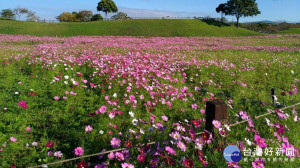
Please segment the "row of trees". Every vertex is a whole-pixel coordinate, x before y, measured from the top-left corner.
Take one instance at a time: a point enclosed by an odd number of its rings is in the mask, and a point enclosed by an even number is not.
[[[83,11],[75,12],[71,12],[73,13],[68,12],[64,12],[57,17],[55,18],[59,21],[62,22],[81,22],[96,21],[103,20],[103,17],[99,14],[95,14],[93,15],[92,11],[86,10],[81,10]],[[130,19],[132,18],[128,17],[126,13],[120,12],[110,18],[113,20],[123,20]]]
[[[39,21],[40,19],[36,14],[35,12],[28,10],[30,9],[24,8],[18,7],[20,8],[16,8],[12,10],[13,9],[3,9],[1,12],[1,17],[3,17],[7,19],[11,19],[14,20],[17,15],[18,17],[19,21],[20,20],[22,15],[26,14],[26,20],[29,21]]]
[[[83,11],[75,12],[75,11],[71,13],[69,12],[64,12],[55,18],[61,22],[75,22],[79,21],[83,22],[92,21],[103,20],[103,17],[99,14],[97,14],[93,15],[92,11],[88,10],[81,10]]]
[[[82,21],[80,22],[94,21],[103,20],[103,17],[99,14],[97,14],[93,15],[92,11],[88,10],[81,10],[83,11],[75,12],[71,12],[73,13],[68,12],[64,12],[57,17],[55,18],[61,22],[73,22]],[[113,13],[118,12],[118,9],[116,5],[113,0],[102,0],[98,3],[97,7],[97,11],[101,11],[105,13],[105,19],[107,19],[107,14],[109,13]],[[123,12],[120,12],[115,15],[111,17],[111,19],[116,20],[123,20],[130,19],[127,14]]]

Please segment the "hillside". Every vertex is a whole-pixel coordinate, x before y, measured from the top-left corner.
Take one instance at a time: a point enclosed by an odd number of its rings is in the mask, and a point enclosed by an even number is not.
[[[0,20],[0,34],[19,34],[41,36],[70,36],[85,35],[128,36],[216,36],[220,37],[231,36],[242,36],[259,35],[259,33],[248,30],[241,28],[236,28],[233,26],[223,24],[216,22],[208,22],[206,23],[202,21],[194,19],[192,20],[183,20],[158,19],[154,20],[135,20],[113,21],[86,22],[64,23],[45,23],[25,22],[4,20]]]
[[[300,28],[292,28],[282,31],[278,32],[278,34],[300,34]]]

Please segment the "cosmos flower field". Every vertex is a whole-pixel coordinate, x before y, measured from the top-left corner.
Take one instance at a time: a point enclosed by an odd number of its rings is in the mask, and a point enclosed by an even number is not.
[[[65,38],[59,37],[44,37],[0,35],[0,167],[28,167],[56,162],[78,157],[77,160],[54,164],[48,167],[91,167],[95,168],[114,167],[130,168],[135,167],[257,167],[296,167],[300,165],[298,149],[300,145],[299,105],[283,110],[279,109],[300,102],[300,35],[223,38],[203,37],[112,37],[82,36]],[[205,130],[206,101],[220,100],[228,105],[228,120],[222,122],[213,120],[215,136]],[[245,155],[239,163],[227,162],[223,156],[223,149],[229,145],[237,145],[242,152],[257,149],[268,150],[273,149],[273,154],[249,157],[245,162]],[[255,116],[267,113],[269,109],[274,110],[272,114],[256,119]],[[271,88],[275,89],[275,105],[271,96]],[[288,155],[288,148],[294,148],[294,156]],[[106,152],[107,153],[89,157],[80,158],[91,154]],[[289,159],[287,161],[273,161],[273,158]],[[244,120],[248,121],[238,125],[230,126],[235,123]],[[279,156],[275,155],[276,149],[281,149]],[[109,152],[116,149],[120,150]]]

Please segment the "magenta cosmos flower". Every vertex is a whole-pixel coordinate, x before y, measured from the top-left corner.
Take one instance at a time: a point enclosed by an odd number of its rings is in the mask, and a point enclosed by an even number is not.
[[[103,114],[106,112],[106,106],[104,105],[100,107],[99,110],[100,113]],[[95,113],[98,114],[98,112]]]
[[[110,142],[113,148],[119,148],[121,144],[121,140],[114,137],[113,139],[112,137],[112,140]]]
[[[256,142],[258,146],[259,144],[259,147],[263,148],[267,147],[267,144],[265,143],[265,139],[260,137],[259,135],[255,135],[254,139]]]
[[[84,151],[82,147],[77,147],[76,149],[75,147],[74,153],[76,156],[80,156],[83,155]]]
[[[55,144],[51,141],[50,141],[46,143],[46,147],[52,148],[54,145]]]
[[[168,146],[164,149],[169,153],[167,154],[171,154],[175,156],[177,155],[175,150]]]
[[[252,163],[252,167],[255,168],[264,168],[264,160],[260,158],[259,158],[253,162]]]
[[[187,168],[192,168],[194,164],[192,159],[184,159],[183,162],[184,167]]]
[[[18,105],[24,109],[26,109],[28,106],[25,101],[21,101],[17,103],[19,104]]]

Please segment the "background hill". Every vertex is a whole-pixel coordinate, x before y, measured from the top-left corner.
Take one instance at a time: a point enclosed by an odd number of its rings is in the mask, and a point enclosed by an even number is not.
[[[0,20],[0,34],[20,34],[24,35],[47,36],[71,36],[84,35],[129,36],[215,36],[219,37],[234,36],[243,36],[260,35],[260,33],[241,28],[236,28],[233,26],[214,21],[203,21],[195,19],[184,19],[180,20],[164,19],[147,19],[143,20],[125,20],[107,21],[89,22],[55,23],[47,23],[25,22],[6,20]]]

